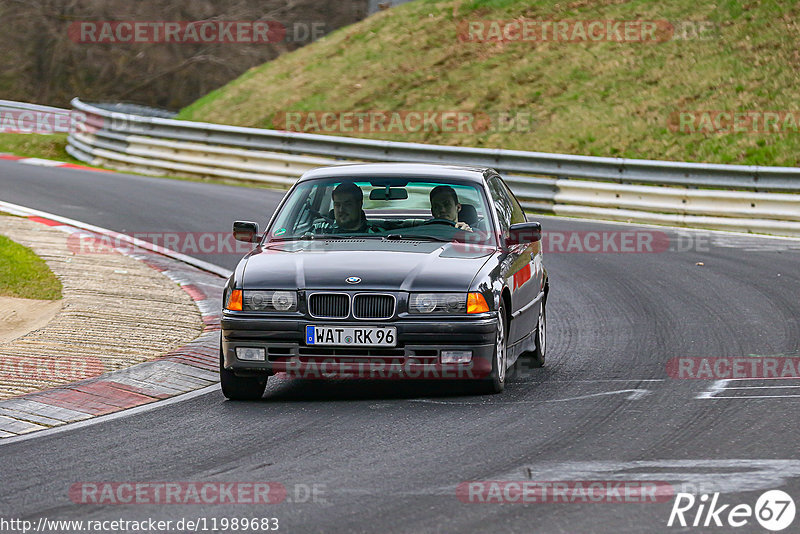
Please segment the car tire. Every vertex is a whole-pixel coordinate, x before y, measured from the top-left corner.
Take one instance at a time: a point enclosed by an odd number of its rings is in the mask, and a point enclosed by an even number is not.
[[[543,301],[541,306],[534,334],[535,347],[533,351],[525,353],[530,360],[533,367],[540,368],[545,365],[546,347],[546,301]]]
[[[236,376],[234,372],[224,368],[224,360],[221,348],[220,350],[220,382],[223,395],[230,400],[250,401],[261,399],[264,393],[268,378],[267,376],[259,377],[244,377]]]
[[[480,394],[494,394],[502,392],[504,390],[507,371],[507,318],[504,304],[501,302],[498,313],[499,320],[497,326],[495,346],[495,350],[492,361],[492,369],[489,376],[479,381],[477,389]]]

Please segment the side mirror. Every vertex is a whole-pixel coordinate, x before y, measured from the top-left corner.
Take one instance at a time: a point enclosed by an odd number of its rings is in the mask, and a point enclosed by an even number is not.
[[[510,226],[506,242],[508,246],[519,245],[526,245],[537,242],[541,240],[541,224],[538,222],[526,222],[524,223],[518,223]]]
[[[245,221],[237,221],[233,223],[233,235],[235,240],[252,243],[258,242],[262,238],[258,235],[259,229],[258,223]]]

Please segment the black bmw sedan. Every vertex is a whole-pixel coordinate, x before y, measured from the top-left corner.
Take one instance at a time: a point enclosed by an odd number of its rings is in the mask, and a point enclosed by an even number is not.
[[[281,373],[303,379],[450,379],[470,381],[480,393],[502,392],[508,370],[519,357],[528,358],[533,366],[544,365],[546,345],[546,305],[550,282],[542,262],[540,223],[527,221],[521,205],[498,174],[492,169],[416,164],[358,164],[315,169],[304,174],[285,196],[262,235],[256,222],[234,222],[235,239],[258,244],[239,263],[224,289],[220,360],[221,390],[229,399],[250,400],[262,397],[269,376]]]

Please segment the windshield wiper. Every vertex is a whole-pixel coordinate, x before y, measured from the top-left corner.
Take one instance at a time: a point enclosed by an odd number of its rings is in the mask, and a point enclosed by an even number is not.
[[[401,240],[414,241],[421,241],[444,242],[449,242],[450,239],[441,238],[427,235],[412,235],[394,234],[390,234],[386,236],[385,235],[385,239],[391,241]]]
[[[341,234],[307,234],[296,238],[302,240],[316,240],[320,241],[329,240],[350,240],[373,239],[383,239],[384,236],[373,234],[366,235],[353,234],[355,235]]]
[[[274,237],[270,239],[270,242],[287,242],[311,240],[317,240],[322,239],[327,237],[320,234],[302,234],[302,235],[283,237]]]
[[[363,239],[397,241],[401,240],[414,241],[449,242],[449,239],[425,235],[388,234],[388,235],[377,234],[353,235],[331,234],[304,234],[299,236],[281,237],[271,239],[270,242],[284,242],[302,240],[300,241],[313,240],[319,241],[330,240],[359,240]]]

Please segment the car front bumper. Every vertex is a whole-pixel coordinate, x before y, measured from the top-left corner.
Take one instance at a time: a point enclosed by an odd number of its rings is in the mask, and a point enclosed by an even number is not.
[[[224,312],[222,320],[222,351],[224,367],[242,376],[285,373],[290,377],[315,379],[363,378],[374,379],[484,379],[491,373],[496,341],[496,313],[483,314],[479,317],[439,318],[400,318],[390,321],[336,321],[335,326],[391,326],[397,328],[397,343],[395,348],[375,348],[305,345],[305,332],[308,325],[330,325],[335,323],[305,318],[272,318],[239,312]],[[472,351],[472,360],[467,363],[441,363],[441,351]],[[237,359],[236,348],[264,349],[265,361],[245,361]]]

